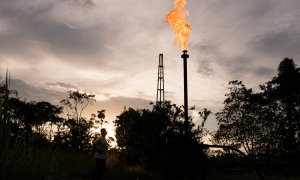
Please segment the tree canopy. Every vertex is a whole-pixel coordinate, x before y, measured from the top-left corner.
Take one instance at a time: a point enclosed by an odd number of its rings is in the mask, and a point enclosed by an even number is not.
[[[223,103],[224,104],[224,108],[216,114],[219,127],[215,135],[215,139],[217,143],[227,144],[241,148],[246,151],[247,154],[252,156],[273,155],[277,155],[288,154],[292,152],[298,151],[300,143],[300,113],[299,109],[300,105],[300,70],[297,68],[292,59],[286,58],[278,65],[278,75],[271,80],[260,86],[260,92],[253,92],[253,90],[248,88],[239,80],[229,82],[229,93],[225,94],[226,98]]]

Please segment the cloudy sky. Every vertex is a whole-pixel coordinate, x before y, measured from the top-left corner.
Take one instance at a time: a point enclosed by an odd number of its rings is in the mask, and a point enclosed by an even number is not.
[[[124,107],[149,108],[149,102],[156,99],[158,57],[160,53],[164,53],[165,87],[165,97],[178,105],[183,105],[183,70],[181,54],[173,39],[173,33],[163,18],[172,8],[173,0],[16,0],[0,0],[0,71],[2,79],[8,67],[12,78],[11,87],[18,90],[21,97],[37,101],[45,100],[57,103],[67,95],[66,91],[70,89],[79,90],[96,95],[97,102],[87,113],[106,108],[107,120],[112,121],[120,114]],[[198,112],[206,106],[215,113],[220,109],[230,80],[242,80],[247,87],[257,89],[258,85],[268,81],[277,74],[276,68],[284,57],[292,57],[297,65],[300,65],[300,0],[188,0],[185,8],[190,14],[186,20],[192,25],[192,32],[189,41],[188,77],[189,105],[195,105]],[[216,123],[212,115],[206,126],[210,129],[216,129]],[[196,123],[201,121],[195,118]]]

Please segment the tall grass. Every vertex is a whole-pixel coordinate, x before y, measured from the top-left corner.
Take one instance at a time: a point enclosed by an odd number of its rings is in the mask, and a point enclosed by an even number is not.
[[[11,132],[11,121],[10,116],[8,112],[8,108],[9,96],[12,92],[9,88],[10,80],[8,74],[8,70],[6,73],[4,85],[0,85],[0,178],[3,179],[18,179],[16,178],[29,179],[30,177],[28,159],[24,143],[19,139],[12,139],[10,132]]]
[[[5,83],[2,85],[0,85],[0,140],[0,175],[1,179],[7,179],[8,174],[13,174],[12,170],[16,168],[22,168],[26,167],[25,164],[25,159],[26,159],[23,152],[23,148],[22,144],[17,141],[13,142],[10,136],[10,129],[9,116],[7,111],[9,95],[10,94],[8,73],[7,71],[5,79]]]
[[[8,73],[6,73],[5,82],[0,85],[0,179],[63,179],[66,177],[90,177],[93,164],[93,159],[90,153],[81,153],[65,152],[61,150],[52,148],[48,149],[42,149],[35,147],[30,144],[26,144],[22,139],[13,139],[11,135],[11,120],[8,111],[7,112],[10,92],[9,85],[9,81]]]
[[[94,166],[94,155],[90,152],[67,152],[59,148],[49,148],[43,149],[36,147],[30,143],[26,143],[21,139],[13,139],[11,135],[11,129],[12,129],[10,116],[8,112],[8,104],[11,91],[9,87],[10,80],[7,71],[4,84],[0,84],[0,179],[29,179],[36,180],[44,179],[48,180],[55,179],[90,179],[91,177]],[[148,173],[140,167],[130,167],[122,165],[117,153],[111,153],[107,162],[106,176],[110,179],[148,179]]]

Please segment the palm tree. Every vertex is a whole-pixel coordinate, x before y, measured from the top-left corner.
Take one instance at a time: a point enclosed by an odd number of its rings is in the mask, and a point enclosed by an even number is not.
[[[98,113],[97,117],[100,119],[100,129],[102,129],[103,122],[104,123],[108,123],[108,121],[104,121],[105,117],[105,110],[99,110],[97,111]]]

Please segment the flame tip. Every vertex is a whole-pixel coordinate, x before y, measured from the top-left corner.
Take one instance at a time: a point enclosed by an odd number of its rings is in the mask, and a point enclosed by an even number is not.
[[[171,27],[175,33],[175,38],[178,43],[180,49],[184,51],[187,48],[188,44],[188,38],[191,32],[192,27],[191,26],[191,25],[187,23],[185,19],[189,14],[189,12],[185,10],[183,10],[183,8],[186,2],[186,0],[174,0],[174,8],[166,15],[165,19],[167,22]]]

